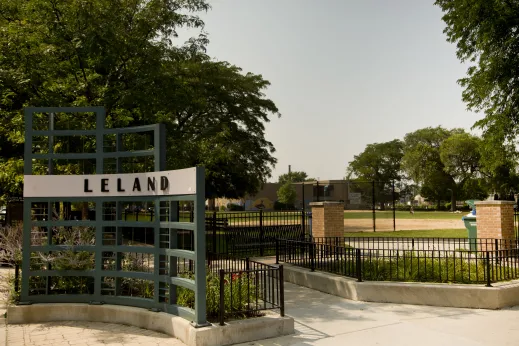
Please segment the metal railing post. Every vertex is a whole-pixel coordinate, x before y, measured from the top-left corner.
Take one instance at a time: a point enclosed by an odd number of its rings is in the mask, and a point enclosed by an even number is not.
[[[486,261],[487,263],[486,268],[487,280],[486,287],[493,287],[491,286],[490,271],[490,255],[489,251],[486,251]]]
[[[280,239],[276,238],[275,246],[276,246],[275,252],[276,254],[276,264],[279,264],[279,240]]]
[[[316,244],[314,243],[310,243],[310,254],[311,270],[312,272],[315,271],[315,259],[317,248]]]
[[[500,260],[499,255],[499,240],[497,239],[495,239],[495,253],[496,263],[497,263],[501,262],[498,260]]]
[[[356,249],[356,274],[358,281],[358,282],[362,282],[361,257],[361,251],[360,249]]]
[[[219,322],[221,326],[225,326],[224,319],[225,304],[224,299],[224,293],[225,287],[224,289],[225,271],[221,268],[219,272],[220,280],[220,289],[219,314]]]
[[[372,210],[373,228],[373,232],[376,232],[376,219],[375,200],[375,182],[373,179],[372,184]]]
[[[283,318],[285,314],[284,294],[284,278],[283,265],[280,265],[278,269],[279,271],[279,275],[280,295],[280,314]]]
[[[216,245],[217,239],[217,230],[216,232],[217,224],[217,216],[216,211],[213,211],[212,225],[213,243],[213,247],[212,245],[213,250],[213,254],[216,254],[217,252],[217,243]]]
[[[263,220],[263,212],[264,211],[260,210],[260,256],[264,256],[264,237]]]
[[[395,201],[396,197],[395,192],[395,182],[393,179],[392,186],[392,198],[393,216],[393,231],[396,231],[396,210]]]

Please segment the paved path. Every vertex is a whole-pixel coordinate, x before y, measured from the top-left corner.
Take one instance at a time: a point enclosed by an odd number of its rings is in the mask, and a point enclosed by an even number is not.
[[[519,307],[494,311],[375,303],[355,302],[286,283],[286,296],[287,313],[296,319],[296,335],[241,344],[240,346],[286,346],[290,345],[309,346],[361,345],[436,346],[440,345],[467,346],[495,345],[506,346],[519,345]],[[10,325],[8,329],[8,346],[31,345],[172,345],[182,346],[181,342],[166,335],[133,327],[113,324],[85,322],[52,323],[24,325],[22,326]],[[2,325],[0,325],[0,346],[3,342],[2,335]]]
[[[287,314],[295,318],[296,335],[243,344],[239,346],[275,346],[296,345],[305,346],[309,345],[324,346],[341,345],[434,346],[442,345],[465,346],[495,345],[506,346],[519,345],[519,307],[494,311],[391,304],[355,302],[286,283],[285,292]]]
[[[8,325],[7,342],[7,346],[47,346],[69,346],[120,345],[132,346],[136,345],[165,346],[186,346],[182,342],[167,335],[134,327],[108,323],[90,322],[52,322],[52,323],[17,325]]]
[[[5,268],[0,268],[0,319],[0,346],[8,345],[9,346],[68,346],[119,345],[132,346],[136,345],[165,346],[186,346],[182,342],[165,334],[129,326],[108,323],[92,322],[56,322],[37,324],[15,325],[10,325],[6,326],[4,317],[5,309],[3,300],[5,299],[5,287],[2,286],[2,276],[7,276],[9,269]]]

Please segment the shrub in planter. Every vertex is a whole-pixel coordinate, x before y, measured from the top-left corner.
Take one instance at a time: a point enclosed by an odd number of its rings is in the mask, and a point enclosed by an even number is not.
[[[234,312],[233,315],[237,315],[246,316],[249,303],[256,301],[256,285],[252,276],[247,273],[233,273],[231,274],[226,274],[224,280],[224,303],[225,311],[227,316]],[[210,272],[207,275],[206,295],[207,313],[208,318],[216,318],[219,316],[220,302],[220,280],[218,276]],[[177,289],[177,305],[194,308],[195,299],[193,291],[179,286]],[[193,277],[191,274],[184,277]]]

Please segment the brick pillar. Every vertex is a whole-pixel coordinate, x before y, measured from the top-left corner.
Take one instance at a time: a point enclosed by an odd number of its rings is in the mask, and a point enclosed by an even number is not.
[[[476,208],[477,239],[481,239],[486,238],[499,239],[498,246],[502,249],[509,248],[515,240],[514,217],[514,211],[513,207],[516,202],[510,201],[481,201],[475,202]],[[495,250],[495,242],[489,241],[486,243],[480,243],[479,250],[484,251],[490,251]]]
[[[323,202],[313,202],[309,204],[312,209],[312,233],[313,237],[344,237],[344,203],[338,202],[325,201]]]

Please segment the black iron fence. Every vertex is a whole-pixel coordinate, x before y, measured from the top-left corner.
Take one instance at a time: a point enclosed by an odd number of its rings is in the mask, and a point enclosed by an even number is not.
[[[301,211],[259,211],[255,212],[208,212],[205,219],[206,231],[206,248],[208,261],[223,255],[229,255],[240,258],[275,255],[275,238],[303,240],[310,232],[311,222],[309,213]],[[194,235],[192,231],[177,231],[177,245],[179,249],[194,250]]]
[[[398,207],[410,201],[410,197],[401,186],[399,182],[389,181],[359,181],[337,180],[330,180],[328,181],[321,181],[307,182],[301,185],[299,195],[303,196],[305,208],[309,209],[309,202],[316,202],[331,201],[343,203],[345,211],[345,218],[359,220],[362,222],[345,223],[345,231],[357,231],[361,230],[365,231],[381,229],[382,230],[396,230],[396,211]],[[361,221],[372,219],[370,223],[366,223]],[[407,206],[408,211],[411,206]]]
[[[218,212],[206,213],[206,235],[208,258],[210,258],[214,255],[227,254],[231,254],[235,257],[247,257],[275,255],[275,238],[294,239],[304,239],[305,234],[310,234],[308,230],[310,226],[309,218],[309,214],[302,211],[258,211],[256,212]]]
[[[207,290],[218,290],[218,295],[209,293],[207,298],[208,316],[217,319],[222,326],[225,320],[232,317],[241,316],[251,317],[260,315],[263,311],[270,310],[279,311],[280,315],[284,317],[284,289],[283,266],[267,264],[245,258],[236,258],[220,255],[212,258],[208,265]],[[193,274],[193,263],[189,260],[177,261],[177,274]]]
[[[276,260],[314,270],[320,270],[362,280],[377,281],[396,281],[485,284],[489,286],[494,282],[513,280],[519,278],[519,244],[515,241],[496,239],[478,239],[471,241],[467,239],[444,239],[438,238],[430,239],[392,238],[388,239],[372,238],[321,238],[314,241],[305,241],[278,239]]]

